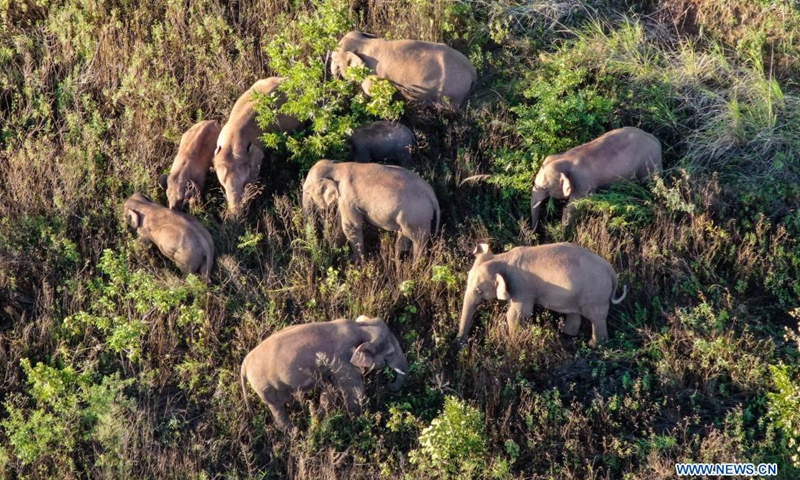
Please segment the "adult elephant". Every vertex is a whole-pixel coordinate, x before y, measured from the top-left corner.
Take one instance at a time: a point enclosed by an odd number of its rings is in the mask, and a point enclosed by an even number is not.
[[[351,31],[339,41],[337,50],[332,53],[331,72],[334,76],[341,76],[347,67],[356,66],[366,66],[377,77],[389,80],[406,99],[441,107],[450,107],[457,110],[474,88],[477,82],[476,70],[465,56],[456,50],[444,44],[412,40],[384,40],[356,31]],[[371,82],[368,78],[361,86],[368,95]]]
[[[405,381],[408,371],[408,363],[396,337],[380,318],[371,318],[362,315],[354,321],[343,319],[290,326],[270,336],[250,352],[241,364],[240,381],[247,408],[251,410],[247,399],[246,382],[247,380],[272,413],[277,427],[281,430],[291,429],[291,424],[285,408],[297,391],[308,391],[318,384],[319,379],[328,379],[344,394],[349,412],[359,412],[365,393],[361,372],[388,366],[396,372],[396,378],[388,387],[393,391],[399,390]]]
[[[614,298],[618,283],[617,276],[612,266],[604,259],[586,249],[570,243],[558,243],[532,247],[516,247],[505,253],[496,255],[491,253],[487,244],[479,244],[474,251],[475,260],[468,277],[459,328],[458,340],[460,345],[464,344],[476,309],[482,301],[497,299],[509,301],[507,316],[509,331],[515,331],[521,319],[531,316],[535,303],[568,316],[561,331],[572,336],[578,335],[582,316],[589,319],[593,328],[592,345],[604,342],[608,339],[606,320],[611,303],[618,304],[626,297],[627,287],[619,297]]]
[[[607,187],[619,181],[643,179],[649,175],[662,172],[661,144],[654,136],[634,127],[626,127],[610,131],[592,141],[562,153],[547,156],[536,176],[531,197],[531,211],[532,227],[534,231],[538,223],[541,204],[549,197],[570,200],[563,215],[563,224],[567,225],[574,207],[573,201],[592,194],[599,188]]]
[[[439,203],[432,188],[415,173],[400,167],[368,163],[344,162],[339,163],[322,159],[311,168],[303,184],[303,208],[307,213],[314,206],[322,210],[336,208],[341,221],[342,232],[351,245],[353,261],[359,261],[363,256],[363,224],[365,220],[380,228],[398,232],[395,261],[399,264],[401,252],[409,249],[409,244],[413,244],[413,258],[418,259],[429,237],[438,231],[440,216]]]
[[[256,82],[236,101],[227,122],[223,127],[219,135],[213,161],[213,165],[226,196],[229,213],[236,218],[242,214],[242,198],[246,185],[257,181],[264,156],[264,147],[260,140],[261,135],[271,132],[291,132],[300,128],[301,122],[295,118],[281,114],[277,115],[274,122],[262,128],[257,122],[253,96],[255,92],[266,95],[277,95],[276,105],[280,107],[285,101],[283,95],[278,94],[277,89],[284,78],[270,77]]]

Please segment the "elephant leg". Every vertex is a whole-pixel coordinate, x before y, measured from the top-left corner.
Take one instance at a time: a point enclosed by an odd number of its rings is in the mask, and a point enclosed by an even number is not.
[[[365,391],[360,371],[355,367],[349,364],[342,364],[333,374],[333,383],[342,393],[346,402],[347,410],[351,413],[355,414],[360,413],[362,403],[365,397]]]
[[[512,300],[509,305],[507,313],[507,321],[509,333],[513,333],[517,331],[519,327],[519,323],[522,318],[526,318],[532,315],[534,302],[531,301],[527,302],[520,302]]]
[[[591,322],[593,329],[592,339],[589,344],[594,347],[607,341],[608,339],[607,324],[608,306],[601,308],[591,309],[589,312],[584,314]]]
[[[578,313],[573,313],[571,314],[567,314],[566,319],[561,329],[562,333],[573,337],[577,335],[579,331],[581,324],[581,315]]]
[[[420,231],[412,237],[413,247],[413,259],[415,262],[422,257],[423,250],[425,247],[430,237],[429,233],[425,231]]]
[[[569,228],[571,222],[575,212],[576,208],[572,200],[570,200],[564,209],[562,217],[562,229],[566,229]]]
[[[395,263],[398,270],[400,269],[401,263],[402,258],[404,253],[409,251],[412,247],[412,241],[401,232],[400,231],[397,233],[397,237],[395,245]]]
[[[282,431],[286,431],[292,428],[292,425],[285,408],[286,403],[288,403],[290,398],[287,394],[274,390],[269,389],[258,393],[261,398],[271,411],[277,428]]]
[[[363,245],[363,215],[352,208],[349,212],[342,212],[342,229],[351,247],[351,261],[358,262],[363,259],[364,252]]]

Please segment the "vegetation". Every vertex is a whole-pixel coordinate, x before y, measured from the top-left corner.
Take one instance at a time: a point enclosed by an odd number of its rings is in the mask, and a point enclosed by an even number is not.
[[[559,0],[403,0],[391,2],[344,0],[191,1],[0,0],[0,476],[4,478],[673,478],[675,462],[777,462],[781,478],[798,478],[800,347],[800,14],[789,0]],[[205,203],[191,212],[210,230],[218,253],[211,284],[183,276],[155,250],[140,246],[121,218],[121,204],[135,190],[165,201],[154,180],[169,168],[182,132],[201,118],[224,122],[234,102],[256,79],[272,75],[286,76],[284,112],[308,121],[296,135],[269,137],[261,191],[241,222],[225,218],[222,192],[213,174]],[[392,235],[368,231],[368,262],[349,264],[347,251],[331,246],[301,212],[298,196],[303,172],[319,157],[344,159],[346,132],[372,119],[399,117],[416,132],[419,148],[413,168],[433,185],[442,206],[443,228],[421,263],[394,268]],[[368,402],[364,413],[352,419],[341,406],[323,416],[316,395],[308,395],[289,411],[300,432],[295,438],[277,432],[265,407],[251,397],[255,413],[247,413],[238,382],[240,361],[264,337],[287,325],[364,314],[382,316],[396,334],[412,366],[402,392],[390,394],[380,372],[367,376]],[[464,351],[453,345],[472,246],[489,240],[495,249],[571,240],[610,260],[629,288],[626,300],[611,310],[608,345],[590,349],[588,322],[574,341],[557,333],[561,315],[539,308],[512,342],[506,332],[502,302],[482,308]],[[479,71],[479,85],[459,114],[440,114],[394,100],[388,84],[370,99],[359,92],[364,71],[350,70],[346,79],[331,79],[325,68],[326,53],[353,27],[384,37],[444,42],[466,53]],[[664,144],[665,175],[643,184],[623,184],[581,201],[571,230],[561,229],[562,203],[550,200],[536,234],[530,230],[528,204],[532,176],[545,157],[627,124],[654,133]],[[267,97],[258,106],[263,122],[277,112]],[[460,183],[475,174],[493,174],[487,182]]]

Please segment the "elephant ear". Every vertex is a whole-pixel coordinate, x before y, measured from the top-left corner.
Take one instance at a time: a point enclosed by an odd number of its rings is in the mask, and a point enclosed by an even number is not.
[[[255,175],[257,176],[259,172],[260,168],[262,162],[264,157],[264,153],[254,143],[250,143],[248,147],[247,151],[249,155],[250,159],[251,168],[255,168]]]
[[[485,243],[478,243],[472,252],[473,256],[477,256],[481,254],[486,254],[491,253],[491,250],[489,244]]]
[[[168,176],[167,174],[163,174],[158,177],[157,184],[164,190],[168,189],[167,188],[167,180]]]
[[[559,179],[562,191],[564,197],[570,197],[572,190],[572,186],[571,182],[569,178],[565,173],[560,173]]]
[[[376,367],[374,346],[370,343],[365,342],[358,346],[355,350],[350,360],[350,363],[361,368],[371,369]]]
[[[504,278],[501,274],[497,273],[495,276],[496,290],[496,295],[498,299],[503,300],[510,300],[511,298],[507,286],[506,282]]]
[[[327,209],[338,202],[339,195],[338,182],[325,178],[319,179],[319,192],[324,204]]]
[[[356,54],[352,52],[346,52],[346,63],[347,67],[360,67],[365,66],[364,60]]]
[[[136,229],[141,226],[141,214],[137,211],[132,209],[128,209],[125,214],[125,219],[132,227]]]

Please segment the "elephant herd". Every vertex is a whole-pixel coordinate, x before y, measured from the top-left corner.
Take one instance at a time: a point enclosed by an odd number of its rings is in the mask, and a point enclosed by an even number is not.
[[[258,181],[265,148],[259,139],[267,132],[292,132],[303,127],[302,121],[279,114],[269,126],[257,123],[253,93],[270,95],[279,107],[286,99],[277,89],[283,79],[274,77],[257,81],[235,103],[223,128],[213,121],[200,121],[183,135],[169,174],[158,178],[168,198],[167,208],[136,192],[123,203],[123,216],[143,243],[152,242],[185,273],[195,273],[210,282],[215,244],[203,224],[180,210],[202,197],[207,173],[212,166],[226,195],[228,214],[234,218],[243,215],[245,186]],[[318,161],[309,171],[302,186],[302,208],[308,213],[315,209],[336,213],[338,240],[349,242],[353,262],[364,259],[363,222],[397,233],[395,261],[400,263],[404,251],[418,259],[429,239],[439,231],[440,207],[433,190],[419,175],[402,167],[368,162],[393,161],[408,166],[414,146],[413,132],[396,122],[376,122],[354,131],[350,138],[353,162]],[[408,363],[397,339],[382,320],[361,315],[354,321],[344,319],[290,326],[269,336],[245,357],[239,374],[247,408],[247,381],[269,408],[279,429],[292,428],[285,407],[295,392],[310,390],[321,381],[333,384],[344,396],[348,410],[359,410],[364,396],[363,373],[388,366],[397,374],[389,388],[398,390],[408,375]],[[474,263],[469,272],[458,332],[459,346],[465,343],[475,310],[483,300],[508,300],[507,321],[510,332],[539,305],[566,315],[562,333],[577,336],[583,316],[593,324],[592,346],[608,340],[606,321],[611,304],[618,304],[626,297],[627,287],[618,295],[618,277],[607,260],[570,242],[530,247],[519,247],[494,255],[487,244],[476,245]],[[375,77],[389,80],[406,100],[428,106],[457,110],[476,85],[477,72],[464,55],[443,44],[409,40],[386,41],[360,32],[350,32],[340,40],[336,51],[331,53],[331,74],[344,77],[349,66],[367,67],[372,74],[360,86],[368,95]],[[548,197],[569,200],[562,220],[567,223],[575,200],[619,181],[640,179],[662,172],[660,141],[634,126],[610,131],[588,143],[546,158],[535,178],[531,198],[531,221],[535,230],[542,202]]]

